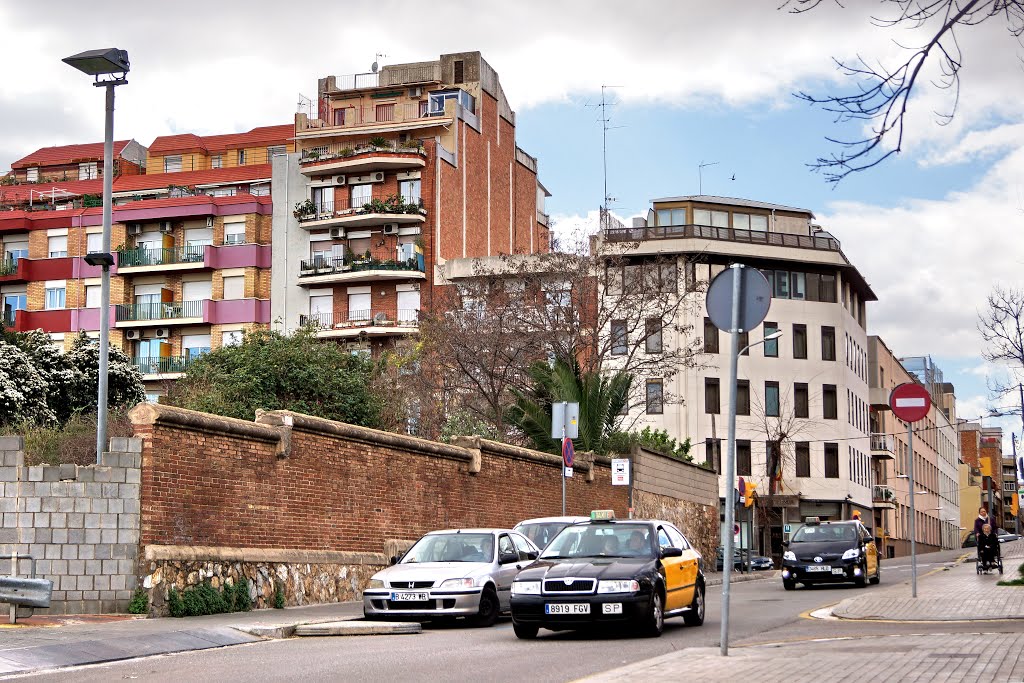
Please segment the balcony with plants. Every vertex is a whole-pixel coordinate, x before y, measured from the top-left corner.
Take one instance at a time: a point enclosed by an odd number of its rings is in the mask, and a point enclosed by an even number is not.
[[[309,199],[296,203],[293,210],[293,215],[302,227],[309,229],[337,226],[355,227],[362,226],[374,226],[386,223],[412,224],[425,222],[426,210],[419,196],[390,195],[383,199],[376,198],[354,207],[348,195],[337,193],[334,201],[323,201],[319,202]]]
[[[425,279],[424,254],[409,249],[402,252],[398,252],[394,258],[383,258],[373,255],[369,250],[361,254],[353,254],[347,251],[340,255],[319,255],[300,261],[299,268],[299,284],[306,286],[339,282],[349,283],[388,280]]]
[[[191,365],[202,355],[209,352],[209,348],[191,349],[190,355],[180,356],[134,357],[132,363],[144,376],[151,375],[157,375],[180,374],[186,372]]]
[[[891,487],[884,485],[874,485],[872,488],[872,503],[875,508],[880,508],[891,509],[895,508],[897,500],[895,491]]]
[[[423,168],[426,164],[426,152],[421,141],[415,139],[402,142],[388,139],[382,136],[376,136],[366,141],[355,143],[333,143],[308,147],[301,150],[299,159],[302,173],[309,175],[343,171],[351,174],[394,169]]]
[[[118,269],[121,274],[152,271],[201,269],[206,267],[205,260],[206,251],[209,245],[202,244],[163,248],[155,248],[140,247],[132,248],[122,247],[117,250]]]
[[[385,307],[363,310],[351,310],[341,316],[330,312],[313,313],[299,316],[300,326],[316,328],[318,336],[339,338],[415,334],[419,328],[419,309],[400,309]]]

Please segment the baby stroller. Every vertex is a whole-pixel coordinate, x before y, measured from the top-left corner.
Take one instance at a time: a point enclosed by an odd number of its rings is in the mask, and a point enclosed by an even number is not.
[[[993,545],[983,546],[979,544],[976,570],[978,574],[987,574],[996,569],[1000,575],[1003,574],[1003,565],[1001,557],[1000,547],[997,543]]]

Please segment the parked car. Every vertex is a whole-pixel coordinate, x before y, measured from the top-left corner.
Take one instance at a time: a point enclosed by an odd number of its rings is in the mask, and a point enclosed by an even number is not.
[[[1000,528],[996,531],[999,543],[1004,543],[1019,540],[1020,536],[1017,534]]]
[[[751,569],[756,571],[761,570],[769,570],[774,569],[774,563],[772,559],[768,557],[755,555],[750,558]],[[747,559],[750,551],[746,549],[734,549],[733,554],[734,559],[733,566],[734,570],[744,570],[747,565]],[[724,548],[719,546],[716,553],[716,571],[722,572],[724,568]]]
[[[524,520],[512,529],[526,536],[541,549],[545,548],[556,535],[567,526],[577,523],[589,521],[589,517],[575,516],[566,516],[562,517],[549,517]]]
[[[874,539],[859,521],[820,522],[812,518],[793,534],[791,539],[783,544],[786,548],[783,557],[783,585],[786,590],[793,590],[798,582],[807,585],[830,582],[852,582],[863,587],[869,580],[873,585],[880,582],[880,563]]]
[[[392,565],[371,577],[363,596],[364,616],[371,619],[394,617],[410,620],[427,620],[450,617],[469,617],[479,626],[492,626],[501,612],[508,612],[511,585],[516,574],[535,560],[540,552],[538,547],[523,535],[508,529],[457,529],[431,532],[422,537],[401,557],[392,558]]]
[[[597,511],[590,521],[569,526],[561,531],[542,552],[538,561],[519,573],[512,585],[511,607],[514,633],[521,639],[535,639],[540,629],[569,630],[594,626],[630,625],[647,635],[657,636],[662,633],[665,618],[681,615],[688,625],[702,625],[705,613],[705,582],[701,567],[701,557],[678,529],[667,522],[655,520],[613,520],[609,511]]]

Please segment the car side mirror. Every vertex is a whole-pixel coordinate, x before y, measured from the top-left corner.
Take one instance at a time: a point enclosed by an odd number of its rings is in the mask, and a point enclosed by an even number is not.
[[[519,557],[517,553],[502,553],[499,557],[499,564],[507,564],[514,563],[519,561]]]
[[[535,560],[539,557],[539,553],[530,551],[532,552],[527,552],[527,559],[530,560]]]
[[[661,549],[660,556],[662,559],[674,557],[680,557],[683,555],[683,551],[681,548],[671,547],[665,547]]]
[[[789,547],[790,543],[790,541],[782,541],[782,546],[785,547]]]
[[[391,557],[389,561],[390,565],[394,565],[398,563],[400,561],[401,557],[400,555],[395,555]]]

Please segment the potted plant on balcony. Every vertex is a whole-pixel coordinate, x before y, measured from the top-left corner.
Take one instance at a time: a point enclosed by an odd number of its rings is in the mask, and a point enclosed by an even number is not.
[[[388,149],[391,145],[385,137],[381,136],[376,136],[371,138],[369,142],[370,146],[377,149]]]
[[[311,198],[303,201],[296,203],[293,212],[294,217],[299,220],[308,219],[316,214],[316,206]]]
[[[339,151],[339,155],[344,158],[350,157],[354,155],[356,151],[349,147],[344,147]]]
[[[315,148],[303,150],[302,155],[302,161],[315,161],[319,160],[320,156],[320,151]]]

